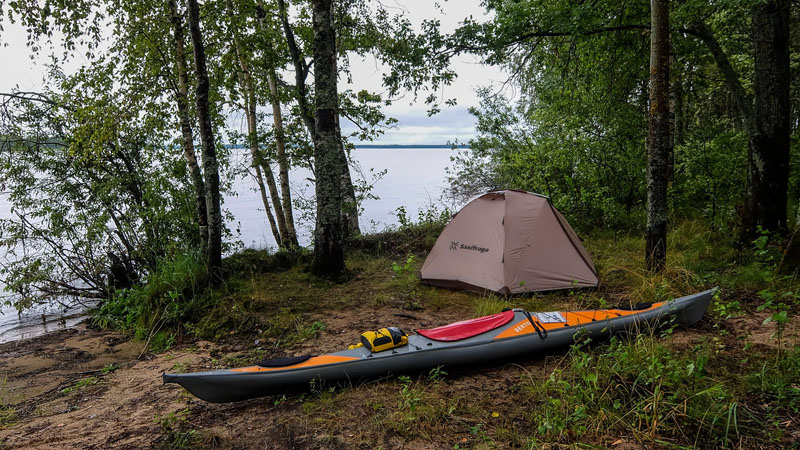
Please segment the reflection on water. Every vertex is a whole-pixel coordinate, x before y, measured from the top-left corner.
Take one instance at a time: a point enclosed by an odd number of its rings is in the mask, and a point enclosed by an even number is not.
[[[0,317],[0,343],[34,337],[49,332],[74,326],[86,318],[89,305],[68,308],[47,306],[37,307],[19,314],[13,307],[3,307]]]
[[[363,232],[381,231],[390,225],[397,224],[396,209],[403,205],[411,218],[416,219],[417,211],[439,201],[446,186],[445,170],[450,164],[450,157],[455,153],[449,149],[391,149],[387,148],[373,149],[358,148],[352,151],[351,156],[358,164],[368,184],[372,184],[375,174],[387,169],[386,174],[375,183],[371,192],[376,198],[367,198],[361,204],[360,225]],[[276,244],[269,227],[260,196],[256,191],[256,183],[251,179],[239,179],[233,185],[236,196],[226,196],[223,207],[232,213],[234,220],[227,223],[228,228],[234,232],[239,231],[238,238],[248,248],[275,248]],[[313,185],[307,180],[313,176],[307,169],[295,169],[290,172],[293,199],[314,197]],[[301,223],[302,211],[295,210],[300,244],[306,246],[311,244],[312,223]],[[245,163],[249,157],[247,152],[238,157]],[[359,178],[352,168],[353,179]]]
[[[368,184],[373,182],[371,174],[387,169],[387,173],[374,186],[372,193],[377,199],[370,198],[362,202],[361,227],[364,232],[378,231],[397,223],[395,210],[402,205],[413,219],[417,211],[439,201],[445,186],[445,170],[449,165],[452,151],[447,149],[355,149],[350,156],[360,165]],[[275,248],[276,244],[269,229],[260,194],[254,190],[255,182],[249,179],[235,181],[233,188],[236,194],[225,197],[223,206],[235,218],[227,223],[235,238],[241,241],[246,248]],[[60,306],[38,307],[20,314],[12,307],[2,306],[0,318],[0,343],[37,336],[47,332],[74,326],[86,317],[87,307],[81,306],[65,309]],[[306,180],[312,176],[306,169],[294,169],[290,175],[294,197],[313,198],[313,186]],[[298,223],[299,237],[302,245],[310,245],[311,227],[307,224]],[[7,218],[10,214],[10,205],[0,195],[0,218]],[[295,217],[299,219],[302,213],[297,210]],[[247,158],[246,152],[239,157]]]

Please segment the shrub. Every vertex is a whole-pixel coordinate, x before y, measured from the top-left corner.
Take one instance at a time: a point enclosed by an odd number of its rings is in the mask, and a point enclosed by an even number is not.
[[[203,280],[206,275],[205,266],[201,258],[193,254],[178,254],[169,259],[162,260],[155,271],[149,274],[143,284],[127,289],[115,291],[110,299],[104,302],[94,314],[93,323],[104,328],[113,328],[129,332],[141,339],[153,339],[153,343],[160,348],[167,348],[175,338],[170,333],[189,321],[198,313],[197,308],[204,298]]]

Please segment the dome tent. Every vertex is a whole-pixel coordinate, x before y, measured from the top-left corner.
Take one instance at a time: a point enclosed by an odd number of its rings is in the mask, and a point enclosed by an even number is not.
[[[440,235],[421,269],[422,282],[434,285],[482,291],[488,290],[504,295],[579,287],[593,287],[598,285],[597,273],[590,256],[571,227],[560,213],[552,206],[547,198],[536,194],[514,190],[488,192],[471,201],[456,214]]]

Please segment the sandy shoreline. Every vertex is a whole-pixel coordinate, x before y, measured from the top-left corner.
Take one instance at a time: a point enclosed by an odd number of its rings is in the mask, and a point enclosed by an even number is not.
[[[6,426],[0,429],[0,444],[7,448],[99,448],[118,447],[141,448],[156,445],[162,434],[155,416],[163,416],[185,407],[178,394],[181,390],[160,384],[160,374],[178,364],[193,365],[203,360],[200,353],[174,351],[155,356],[142,354],[143,343],[129,340],[117,333],[91,330],[82,325],[30,339],[0,345],[0,397],[5,408]]]

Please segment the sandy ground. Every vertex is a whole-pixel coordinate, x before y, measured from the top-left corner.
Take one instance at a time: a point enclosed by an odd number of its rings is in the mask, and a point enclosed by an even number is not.
[[[246,356],[253,342],[214,344],[202,341],[177,345],[170,351],[159,354],[144,352],[144,342],[130,340],[117,333],[90,329],[82,325],[35,338],[0,345],[0,404],[13,409],[14,416],[4,428],[0,427],[0,448],[142,448],[158,446],[168,426],[183,421],[191,408],[192,424],[204,428],[211,441],[205,443],[240,448],[295,448],[300,441],[279,417],[270,417],[266,424],[260,419],[258,428],[248,421],[248,413],[269,414],[271,401],[267,399],[228,405],[212,405],[195,399],[177,385],[162,385],[162,372],[208,370],[226,355]],[[336,311],[325,316],[326,330],[318,337],[298,345],[291,351],[275,351],[271,356],[325,352],[340,349],[354,342],[360,330],[377,327],[388,316],[369,307],[359,311]],[[444,323],[463,317],[458,311],[440,312],[433,319],[420,312],[388,314],[393,324],[410,329]],[[252,440],[234,444],[243,438],[242,433],[250,433]]]
[[[127,340],[114,333],[93,331],[81,327],[58,332],[30,340],[0,345],[0,376],[4,404],[14,407],[14,425],[0,431],[0,443],[9,448],[99,448],[120,447],[139,448],[152,446],[161,434],[155,417],[181,408],[182,404],[173,389],[160,384],[160,374],[178,363],[197,364],[202,358],[199,354],[178,351],[166,353],[153,358],[141,355],[143,344]],[[119,368],[104,373],[103,368]]]
[[[6,418],[0,426],[0,448],[88,449],[164,447],[165,434],[174,429],[193,429],[203,437],[192,442],[204,448],[370,448],[368,437],[350,434],[346,423],[338,430],[320,430],[312,417],[324,414],[336,414],[336,410],[308,413],[301,402],[283,402],[273,397],[232,404],[211,404],[195,399],[179,386],[161,384],[162,372],[205,370],[217,365],[225,355],[245,356],[255,343],[244,339],[215,344],[200,341],[177,344],[172,350],[159,354],[143,353],[143,343],[129,340],[116,333],[79,327],[31,339],[0,345],[0,410]],[[442,387],[453,399],[479,397],[490,403],[501,404],[514,401],[508,390],[520,376],[543,377],[551,370],[554,357],[536,357],[528,360],[469,370],[450,375]],[[421,312],[397,313],[365,309],[361,311],[335,312],[325,317],[327,328],[319,336],[301,344],[291,351],[268,352],[267,356],[326,352],[347,346],[360,330],[373,328],[390,316],[396,325],[410,329],[437,324]],[[386,448],[451,448],[466,436],[422,436],[410,442],[390,436],[381,444]],[[738,331],[751,328],[750,341],[756,345],[776,345],[769,327],[761,326],[762,316],[748,316],[730,321],[727,325]],[[675,332],[674,345],[689,345],[716,333],[710,323],[703,321],[697,329]],[[368,403],[361,399],[398,387],[376,381],[343,395],[357,396],[362,406]],[[786,331],[786,345],[796,345],[800,322],[794,319]],[[435,313],[438,324],[459,318],[459,310]],[[621,445],[621,440],[613,448],[638,448]],[[617,437],[609,437],[608,445],[616,441]],[[457,415],[448,420],[461,420]],[[363,413],[368,421],[368,409]]]

